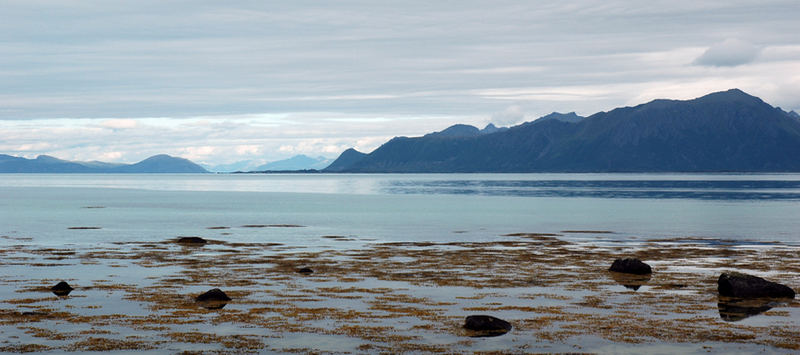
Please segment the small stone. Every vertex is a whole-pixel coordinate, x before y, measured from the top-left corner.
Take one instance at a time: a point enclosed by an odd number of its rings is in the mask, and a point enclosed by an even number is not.
[[[67,296],[73,289],[67,282],[63,281],[61,281],[55,285],[50,288],[50,289],[55,295],[60,296]]]
[[[208,243],[206,242],[208,241],[200,237],[194,236],[188,236],[186,237],[179,237],[176,241],[177,243],[182,244],[193,244],[195,245],[204,244]]]
[[[721,274],[718,280],[718,293],[722,296],[741,298],[795,298],[795,291],[788,286],[766,280],[759,277],[736,272],[731,272]]]
[[[625,259],[616,259],[608,270],[610,271],[617,272],[633,274],[641,275],[653,273],[651,267],[647,264],[638,259],[632,258],[627,258]]]
[[[506,333],[512,329],[512,325],[506,321],[492,316],[484,315],[472,315],[466,317],[465,321],[464,328],[475,332],[472,336],[479,337],[499,336]]]

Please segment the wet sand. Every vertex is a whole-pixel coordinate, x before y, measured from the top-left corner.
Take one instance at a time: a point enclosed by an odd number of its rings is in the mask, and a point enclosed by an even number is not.
[[[745,303],[718,297],[716,280],[721,272],[731,270],[750,273],[800,289],[800,246],[777,243],[753,243],[691,238],[618,242],[607,238],[612,232],[565,230],[559,233],[518,233],[498,236],[484,242],[383,243],[353,236],[320,236],[330,247],[308,249],[300,239],[296,244],[226,242],[227,237],[242,227],[212,226],[204,237],[210,242],[198,245],[177,244],[176,237],[146,242],[104,244],[98,247],[42,247],[29,237],[5,236],[0,252],[0,352],[55,351],[120,351],[242,353],[439,353],[622,352],[743,353],[756,352],[795,353],[800,351],[800,302],[796,300],[758,300]],[[462,327],[466,315],[489,314],[509,321],[514,329],[498,337],[475,337]],[[634,256],[652,265],[654,273],[649,278],[627,276],[607,271],[613,259]],[[232,300],[220,308],[195,302],[194,297],[213,288],[221,288]],[[63,279],[75,288],[68,296],[55,296],[48,288]],[[294,225],[257,225],[258,228],[301,227]],[[314,272],[298,273],[304,267]]]

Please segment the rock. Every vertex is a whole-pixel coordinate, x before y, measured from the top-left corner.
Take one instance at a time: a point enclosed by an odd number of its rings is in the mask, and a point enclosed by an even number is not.
[[[464,328],[476,332],[470,336],[478,337],[497,336],[505,334],[512,329],[512,325],[506,321],[492,316],[484,315],[472,315],[466,317],[465,321]]]
[[[647,264],[638,259],[632,258],[627,258],[625,259],[617,259],[614,261],[609,269],[609,271],[625,273],[641,275],[653,273],[651,267]]]
[[[228,301],[232,300],[224,292],[217,288],[214,288],[201,295],[197,296],[195,300],[203,307],[207,309],[221,309],[227,305]]]
[[[307,267],[305,267],[300,269],[296,272],[303,274],[309,274],[313,273],[313,270]]]
[[[61,281],[55,285],[50,288],[50,289],[55,295],[60,296],[67,296],[73,289],[67,282],[63,281]]]
[[[196,301],[200,302],[207,301],[229,301],[231,300],[223,291],[218,288],[214,288],[196,297]]]
[[[722,296],[741,298],[795,298],[795,291],[784,285],[766,280],[760,277],[734,272],[720,274],[718,281],[718,293]]]
[[[207,242],[208,241],[200,237],[194,236],[189,236],[187,237],[179,237],[176,241],[177,243],[182,244],[199,245],[206,244]]]

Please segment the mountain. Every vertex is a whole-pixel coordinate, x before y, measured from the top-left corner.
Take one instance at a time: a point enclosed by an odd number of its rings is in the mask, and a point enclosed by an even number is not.
[[[164,154],[153,156],[134,164],[129,165],[125,165],[110,169],[110,172],[127,173],[207,173],[208,171],[200,166],[184,158],[174,157]]]
[[[572,112],[565,114],[560,113],[554,112],[550,114],[542,117],[537,120],[548,120],[552,119],[570,123],[577,123],[583,120],[585,118],[578,115],[574,112]]]
[[[800,172],[800,120],[789,114],[737,89],[707,95],[693,100],[657,100],[633,107],[618,108],[608,112],[600,112],[585,118],[573,114],[553,114],[492,134],[477,134],[468,127],[458,127],[455,134],[442,134],[455,126],[441,132],[413,138],[397,137],[359,159],[353,159],[352,153],[343,161],[344,154],[326,171],[355,172],[675,172],[704,172],[727,171],[750,172]]]
[[[215,165],[199,164],[204,168],[209,171],[216,172],[226,172],[247,171],[251,171],[256,169],[261,163],[253,160],[243,160],[232,163]]]
[[[352,148],[349,148],[342,153],[337,159],[326,168],[325,167],[324,171],[329,172],[342,172],[357,164],[368,155],[364,153],[358,151]]]
[[[482,130],[470,125],[461,124],[457,124],[449,127],[444,130],[437,132],[427,134],[423,137],[472,137],[496,132],[505,130],[508,128],[499,128],[490,123]]]
[[[332,160],[321,156],[316,158],[315,158],[300,154],[290,158],[265,164],[257,167],[253,170],[260,171],[278,171],[315,170],[321,170],[330,164]]]
[[[119,164],[94,161],[88,162],[76,162],[64,160],[42,154],[35,159],[29,159],[0,154],[0,173],[206,173],[207,171],[198,165],[186,159],[173,157],[166,155],[157,155],[146,159],[136,164]]]

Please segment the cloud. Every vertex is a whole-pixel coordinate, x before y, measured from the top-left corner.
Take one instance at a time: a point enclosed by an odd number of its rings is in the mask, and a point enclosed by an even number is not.
[[[695,59],[694,64],[706,66],[726,67],[731,66],[737,66],[752,63],[758,56],[761,49],[751,43],[737,39],[727,39],[724,41],[713,45],[706,50],[702,55]]]
[[[523,111],[521,106],[517,105],[511,105],[501,112],[496,113],[491,115],[491,123],[501,126],[507,126],[516,124],[525,121],[525,114]]]
[[[81,5],[50,0],[6,2],[0,18],[0,153],[26,147],[24,154],[49,154],[68,159],[87,160],[118,156],[120,161],[135,162],[154,154],[189,155],[214,164],[246,159],[275,161],[297,152],[318,155],[353,146],[367,153],[394,136],[415,136],[443,129],[455,123],[485,125],[489,119],[500,125],[514,124],[556,111],[585,115],[656,98],[693,98],[709,92],[737,87],[785,109],[799,109],[797,90],[800,72],[799,1],[777,0],[753,5],[752,1],[711,2],[675,0],[639,4],[624,0],[551,2],[547,4],[510,0],[459,2],[408,0],[401,3],[367,1],[333,2],[323,7],[301,2],[204,2],[203,7],[153,0],[128,4],[94,1]]]
[[[99,125],[102,127],[113,129],[129,129],[134,128],[138,126],[138,122],[133,119],[110,119],[102,121]]]

